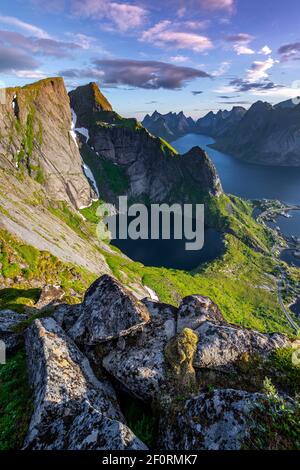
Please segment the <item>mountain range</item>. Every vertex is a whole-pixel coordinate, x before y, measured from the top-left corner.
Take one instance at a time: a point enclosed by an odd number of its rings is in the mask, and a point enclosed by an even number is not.
[[[173,114],[172,117],[175,122],[185,119],[189,124],[180,128],[180,133],[175,130],[179,127],[173,126],[173,132],[169,134],[169,139],[175,139],[187,133],[198,133],[214,137],[217,141],[211,146],[238,158],[252,163],[277,166],[300,166],[300,127],[299,123],[300,109],[299,99],[294,100],[290,99],[275,105],[260,101],[253,104],[248,110],[239,106],[233,107],[231,111],[221,110],[216,113],[210,112],[195,122],[185,117],[183,113]],[[167,138],[169,128],[166,117],[172,114],[161,115],[156,111],[151,117],[147,115],[143,122],[146,128],[155,135],[161,135]]]

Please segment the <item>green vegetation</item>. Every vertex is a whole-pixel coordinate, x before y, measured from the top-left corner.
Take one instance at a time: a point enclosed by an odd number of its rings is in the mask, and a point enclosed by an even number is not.
[[[26,370],[26,362],[25,353],[22,349],[9,359],[5,365],[0,365],[0,450],[6,450],[19,449],[22,447],[24,439],[26,435],[32,411],[32,400]]]
[[[264,382],[264,391],[266,395],[266,399],[261,399],[257,404],[251,414],[251,419],[249,423],[250,431],[250,436],[246,443],[245,447],[253,449],[276,450],[300,450],[300,404],[297,400],[294,403],[286,402],[278,395],[276,388],[270,379],[266,378]]]
[[[172,155],[170,156],[178,155],[178,152],[165,140],[161,138],[159,138],[159,139],[161,143],[160,148],[164,153],[166,155]]]
[[[129,180],[126,173],[126,169],[118,165],[113,164],[112,162],[102,157],[98,156],[95,159],[95,154],[87,145],[83,145],[81,149],[81,153],[84,161],[88,166],[91,170],[93,174],[98,188],[101,188],[101,194],[108,194],[112,192],[115,195],[120,195],[124,194],[128,190],[129,184]]]
[[[157,437],[157,418],[151,413],[151,408],[144,405],[139,404],[138,402],[126,399],[127,401],[122,410],[126,419],[127,424],[136,436],[140,439],[151,449],[155,448],[155,445]]]
[[[18,278],[15,283],[10,283],[7,288],[0,290],[0,308],[11,308],[21,313],[24,309],[24,306],[34,306],[39,296],[40,288],[31,288],[32,284],[42,287],[46,284],[54,284],[61,285],[66,294],[65,300],[70,303],[76,303],[80,301],[85,291],[95,279],[95,275],[90,273],[83,269],[70,263],[65,263],[49,253],[45,251],[40,251],[29,245],[24,244],[3,230],[0,233],[0,261],[2,264],[2,272],[3,277],[9,273],[18,273]],[[13,281],[15,277],[8,278]]]

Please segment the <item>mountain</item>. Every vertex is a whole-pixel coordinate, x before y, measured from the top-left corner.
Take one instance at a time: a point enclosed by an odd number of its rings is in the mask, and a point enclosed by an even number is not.
[[[170,112],[164,115],[156,111],[151,115],[147,114],[142,122],[142,124],[148,131],[154,135],[170,141],[174,140],[187,133],[193,132],[194,126],[195,125],[194,120],[190,117],[186,117],[182,111],[178,113],[179,114]]]
[[[246,112],[245,108],[238,106],[233,107],[231,111],[223,110],[225,111],[220,110],[216,113],[210,112],[203,117],[197,120],[195,124],[195,128],[194,132],[215,137],[217,137],[221,135],[241,120]]]
[[[25,87],[9,88],[5,90],[5,104],[0,106],[0,167],[7,170],[16,175],[26,174],[43,186],[51,198],[69,202],[76,208],[89,205],[93,195],[88,182],[82,171],[82,163],[80,153],[71,133],[71,117],[69,99],[62,78],[50,78]]]
[[[267,165],[288,166],[300,166],[300,104],[296,105],[290,100],[289,100],[274,106],[266,102],[259,101],[253,104],[238,123],[234,124],[223,134],[219,137],[213,147],[236,156],[249,162]]]
[[[213,165],[206,154],[200,148],[193,148],[184,155],[180,155],[167,143],[149,133],[136,119],[125,119],[112,110],[106,102],[106,109],[98,109],[95,100],[95,96],[91,91],[96,85],[92,83],[84,87],[80,87],[70,93],[70,100],[72,109],[77,120],[76,125],[81,143],[81,151],[82,157],[93,173],[98,186],[109,201],[114,202],[118,194],[123,193],[128,195],[131,200],[154,202],[164,202],[174,200],[178,202],[186,200],[193,189],[195,196],[200,198],[209,194],[219,196],[222,192],[221,185]],[[82,100],[86,101],[85,108],[91,111],[86,114],[81,111]],[[184,190],[188,185],[190,190],[186,194]],[[173,115],[174,120],[183,115]]]

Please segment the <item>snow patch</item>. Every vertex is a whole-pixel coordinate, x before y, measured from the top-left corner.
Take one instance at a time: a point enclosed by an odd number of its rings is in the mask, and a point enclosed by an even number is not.
[[[97,184],[94,177],[92,172],[88,166],[84,163],[83,164],[83,169],[85,174],[87,178],[92,184],[93,188],[95,191],[99,199],[99,191],[97,185]]]
[[[88,142],[90,137],[89,138],[89,133],[88,129],[82,127],[80,128],[75,128],[75,131],[81,134],[85,137],[87,138],[86,143]]]
[[[157,301],[159,301],[159,298],[155,292],[149,287],[144,285],[144,287],[147,291],[149,294],[151,299]]]

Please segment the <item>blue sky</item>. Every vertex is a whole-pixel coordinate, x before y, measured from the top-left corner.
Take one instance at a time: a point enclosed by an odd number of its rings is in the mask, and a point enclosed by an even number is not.
[[[68,89],[92,81],[97,81],[104,93],[117,111],[125,116],[135,116],[139,119],[156,109],[162,112],[183,110],[188,116],[199,117],[211,110],[228,109],[235,105],[249,106],[255,101],[260,99],[274,103],[300,94],[300,35],[299,28],[300,0],[151,0],[114,1],[106,0],[2,0],[0,4],[0,86],[23,85],[44,77],[60,75],[64,76]]]

